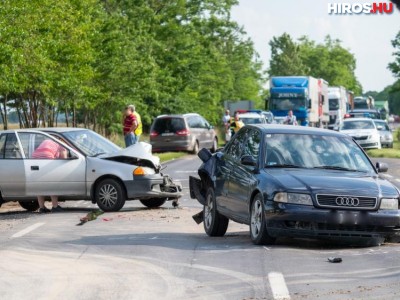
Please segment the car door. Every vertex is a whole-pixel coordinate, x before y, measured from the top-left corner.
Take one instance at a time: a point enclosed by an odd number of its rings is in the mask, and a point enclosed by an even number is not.
[[[86,164],[85,157],[67,146],[62,144],[54,138],[46,134],[34,132],[20,132],[18,135],[25,157],[24,162],[24,166],[26,181],[26,196],[48,196],[52,195],[57,196],[82,196],[86,195]],[[52,141],[59,147],[66,150],[68,154],[66,158],[46,158],[45,155],[34,155],[37,153],[39,146],[48,141]]]
[[[213,144],[214,137],[213,134],[213,130],[208,122],[202,117],[199,118],[201,118],[203,134],[204,136],[204,140],[206,145],[205,147],[209,149],[212,148]]]
[[[243,156],[251,156],[255,162],[258,162],[259,153],[261,138],[261,134],[259,130],[255,129],[250,129],[246,131],[245,138],[241,139],[242,147],[242,151],[234,169],[230,176],[229,191],[232,205],[235,210],[234,212],[239,218],[248,220],[249,214],[249,202],[251,194],[257,184],[257,180],[255,172],[256,167],[243,165],[240,161]]]
[[[14,197],[21,197],[25,196],[25,178],[24,163],[23,158],[21,152],[21,148],[17,138],[16,133],[12,132],[13,133],[4,133],[0,135],[0,193],[4,199],[8,199]]]

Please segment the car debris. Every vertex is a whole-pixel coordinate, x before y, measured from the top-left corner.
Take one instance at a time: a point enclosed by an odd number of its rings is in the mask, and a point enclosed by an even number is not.
[[[338,257],[329,257],[328,260],[328,262],[333,263],[340,263],[342,262],[342,258]]]
[[[77,224],[77,226],[81,226],[86,223],[90,221],[96,220],[98,216],[104,214],[104,211],[97,209],[90,212],[84,217],[80,218],[80,223]]]

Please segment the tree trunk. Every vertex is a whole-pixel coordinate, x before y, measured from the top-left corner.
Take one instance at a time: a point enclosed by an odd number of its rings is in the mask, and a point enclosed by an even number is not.
[[[65,115],[66,123],[66,127],[69,127],[68,113],[68,109],[66,107],[65,109]]]

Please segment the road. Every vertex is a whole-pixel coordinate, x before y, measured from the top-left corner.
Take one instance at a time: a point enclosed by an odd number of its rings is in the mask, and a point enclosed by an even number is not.
[[[377,247],[351,247],[318,241],[283,239],[273,246],[263,247],[253,245],[250,240],[247,226],[230,222],[227,235],[222,238],[210,238],[205,235],[202,225],[197,225],[190,217],[201,210],[200,204],[188,197],[188,175],[195,174],[200,163],[197,158],[191,156],[167,164],[166,172],[182,182],[186,190],[179,209],[173,209],[170,203],[159,209],[147,210],[137,202],[128,202],[121,212],[104,214],[82,226],[76,226],[80,218],[96,206],[84,201],[65,203],[66,212],[44,215],[24,212],[10,205],[12,212],[0,212],[0,240],[0,299],[215,299],[398,299],[400,295],[400,244],[387,244]],[[390,179],[397,183],[399,161],[390,161],[393,172]],[[326,261],[331,256],[341,257],[344,262],[335,264]]]

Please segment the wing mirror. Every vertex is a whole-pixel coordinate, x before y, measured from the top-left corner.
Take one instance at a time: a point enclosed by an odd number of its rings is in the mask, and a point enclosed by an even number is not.
[[[376,164],[376,168],[378,172],[383,173],[388,171],[388,169],[389,169],[387,164],[385,163],[377,162]]]
[[[257,162],[253,157],[249,155],[246,155],[241,158],[241,163],[242,165],[255,167],[257,166]]]

